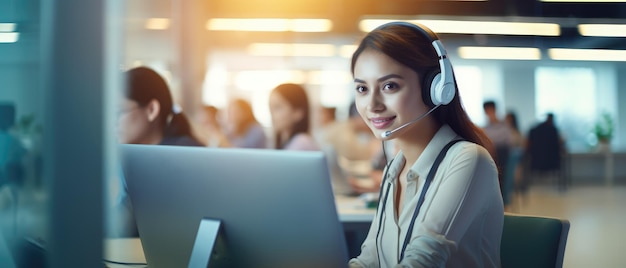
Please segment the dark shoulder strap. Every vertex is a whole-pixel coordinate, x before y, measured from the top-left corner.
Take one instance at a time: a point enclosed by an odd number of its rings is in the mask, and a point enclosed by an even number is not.
[[[451,141],[447,144],[442,149],[435,160],[427,176],[426,183],[430,184],[430,180],[431,182],[433,180],[439,166],[445,157],[449,149],[455,144],[459,142],[464,140],[460,139],[458,140],[453,140]]]
[[[402,249],[400,258],[398,262],[402,261],[404,256],[405,250],[408,244],[413,231],[415,221],[421,207],[425,199],[425,195],[436,173],[439,166],[445,157],[449,149],[455,144],[461,141],[465,141],[463,139],[459,139],[450,141],[440,152],[434,162],[427,176],[419,198],[414,212],[412,216],[410,224],[406,234]]]

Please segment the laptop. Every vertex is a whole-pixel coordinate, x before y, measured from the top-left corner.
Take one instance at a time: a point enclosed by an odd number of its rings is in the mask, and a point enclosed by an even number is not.
[[[189,265],[194,244],[200,244],[196,238],[203,219],[212,219],[220,222],[222,242],[226,247],[232,267],[347,267],[348,256],[342,226],[338,217],[325,156],[322,152],[251,149],[188,147],[148,145],[121,145],[122,167],[146,259],[149,267],[185,267]],[[198,254],[194,253],[194,259],[198,259]],[[207,258],[214,254],[207,252]]]

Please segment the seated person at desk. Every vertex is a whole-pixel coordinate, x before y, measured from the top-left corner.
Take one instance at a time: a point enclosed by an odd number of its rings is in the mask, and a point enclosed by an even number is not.
[[[500,246],[504,217],[503,207],[495,164],[489,150],[492,146],[483,131],[472,123],[462,106],[451,64],[436,34],[425,27],[403,22],[392,22],[381,26],[366,35],[353,55],[351,69],[354,78],[357,109],[376,137],[386,140],[393,139],[399,151],[393,160],[387,166],[381,187],[381,199],[367,237],[363,243],[360,255],[349,262],[350,267],[500,267]]]
[[[353,191],[358,194],[371,193],[378,193],[380,189],[384,169],[386,165],[385,152],[385,148],[382,148],[375,154],[370,162],[371,167],[366,179],[360,178],[351,177],[347,180],[351,186]]]
[[[170,91],[164,79],[153,70],[145,67],[138,67],[125,72],[126,86],[122,96],[126,97],[121,100],[121,107],[118,113],[118,138],[120,143],[189,146],[204,146],[192,136],[189,122],[184,114],[174,106]],[[110,204],[109,223],[109,232],[111,236],[138,236],[132,215],[132,210],[125,189],[125,185],[122,172],[120,171],[118,181],[112,183],[110,192],[113,197]]]
[[[153,70],[145,67],[137,67],[126,72],[126,86],[118,115],[119,142],[130,144],[149,144],[170,145],[203,146],[196,138],[192,136],[190,123],[179,107],[174,104],[169,88],[164,79]]]
[[[214,148],[217,147],[229,147],[231,146],[226,136],[223,132],[223,128],[221,123],[219,119],[221,112],[217,107],[210,105],[202,105],[202,111],[200,114],[200,125],[199,129],[201,138],[206,141],[206,146]]]
[[[307,93],[302,86],[295,84],[282,84],[273,89],[270,95],[269,105],[274,136],[274,145],[276,149],[287,150],[302,150],[315,151],[320,149],[310,133],[310,113]]]
[[[320,143],[329,160],[334,189],[336,194],[361,194],[371,192],[378,192],[380,184],[380,179],[385,163],[384,163],[381,143],[374,136],[356,110],[356,106],[352,103],[349,109],[349,116],[347,120],[337,121],[327,126],[323,136],[320,137]]]
[[[256,149],[266,148],[266,136],[263,128],[255,118],[251,104],[247,101],[243,99],[233,99],[227,108],[226,135],[232,147],[241,148],[258,148]]]

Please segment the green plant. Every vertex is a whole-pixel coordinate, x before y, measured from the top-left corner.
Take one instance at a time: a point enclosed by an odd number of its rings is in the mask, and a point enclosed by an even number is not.
[[[614,125],[613,120],[611,116],[608,112],[605,112],[601,114],[600,118],[595,124],[594,129],[594,133],[599,141],[603,141],[607,142],[611,140],[613,133],[614,129]]]
[[[36,119],[34,114],[27,114],[20,117],[20,118],[16,123],[13,128],[13,131],[19,135],[20,136],[29,136],[36,135],[40,134],[42,130],[40,125],[36,124]]]

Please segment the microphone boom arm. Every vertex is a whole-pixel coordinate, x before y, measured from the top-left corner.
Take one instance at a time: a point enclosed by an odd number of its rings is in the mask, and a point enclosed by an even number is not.
[[[390,131],[385,131],[381,136],[382,138],[386,138],[393,134],[394,133],[418,121],[429,115],[431,113],[437,108],[441,105],[436,105],[427,112],[415,119],[404,124],[397,128]]]

